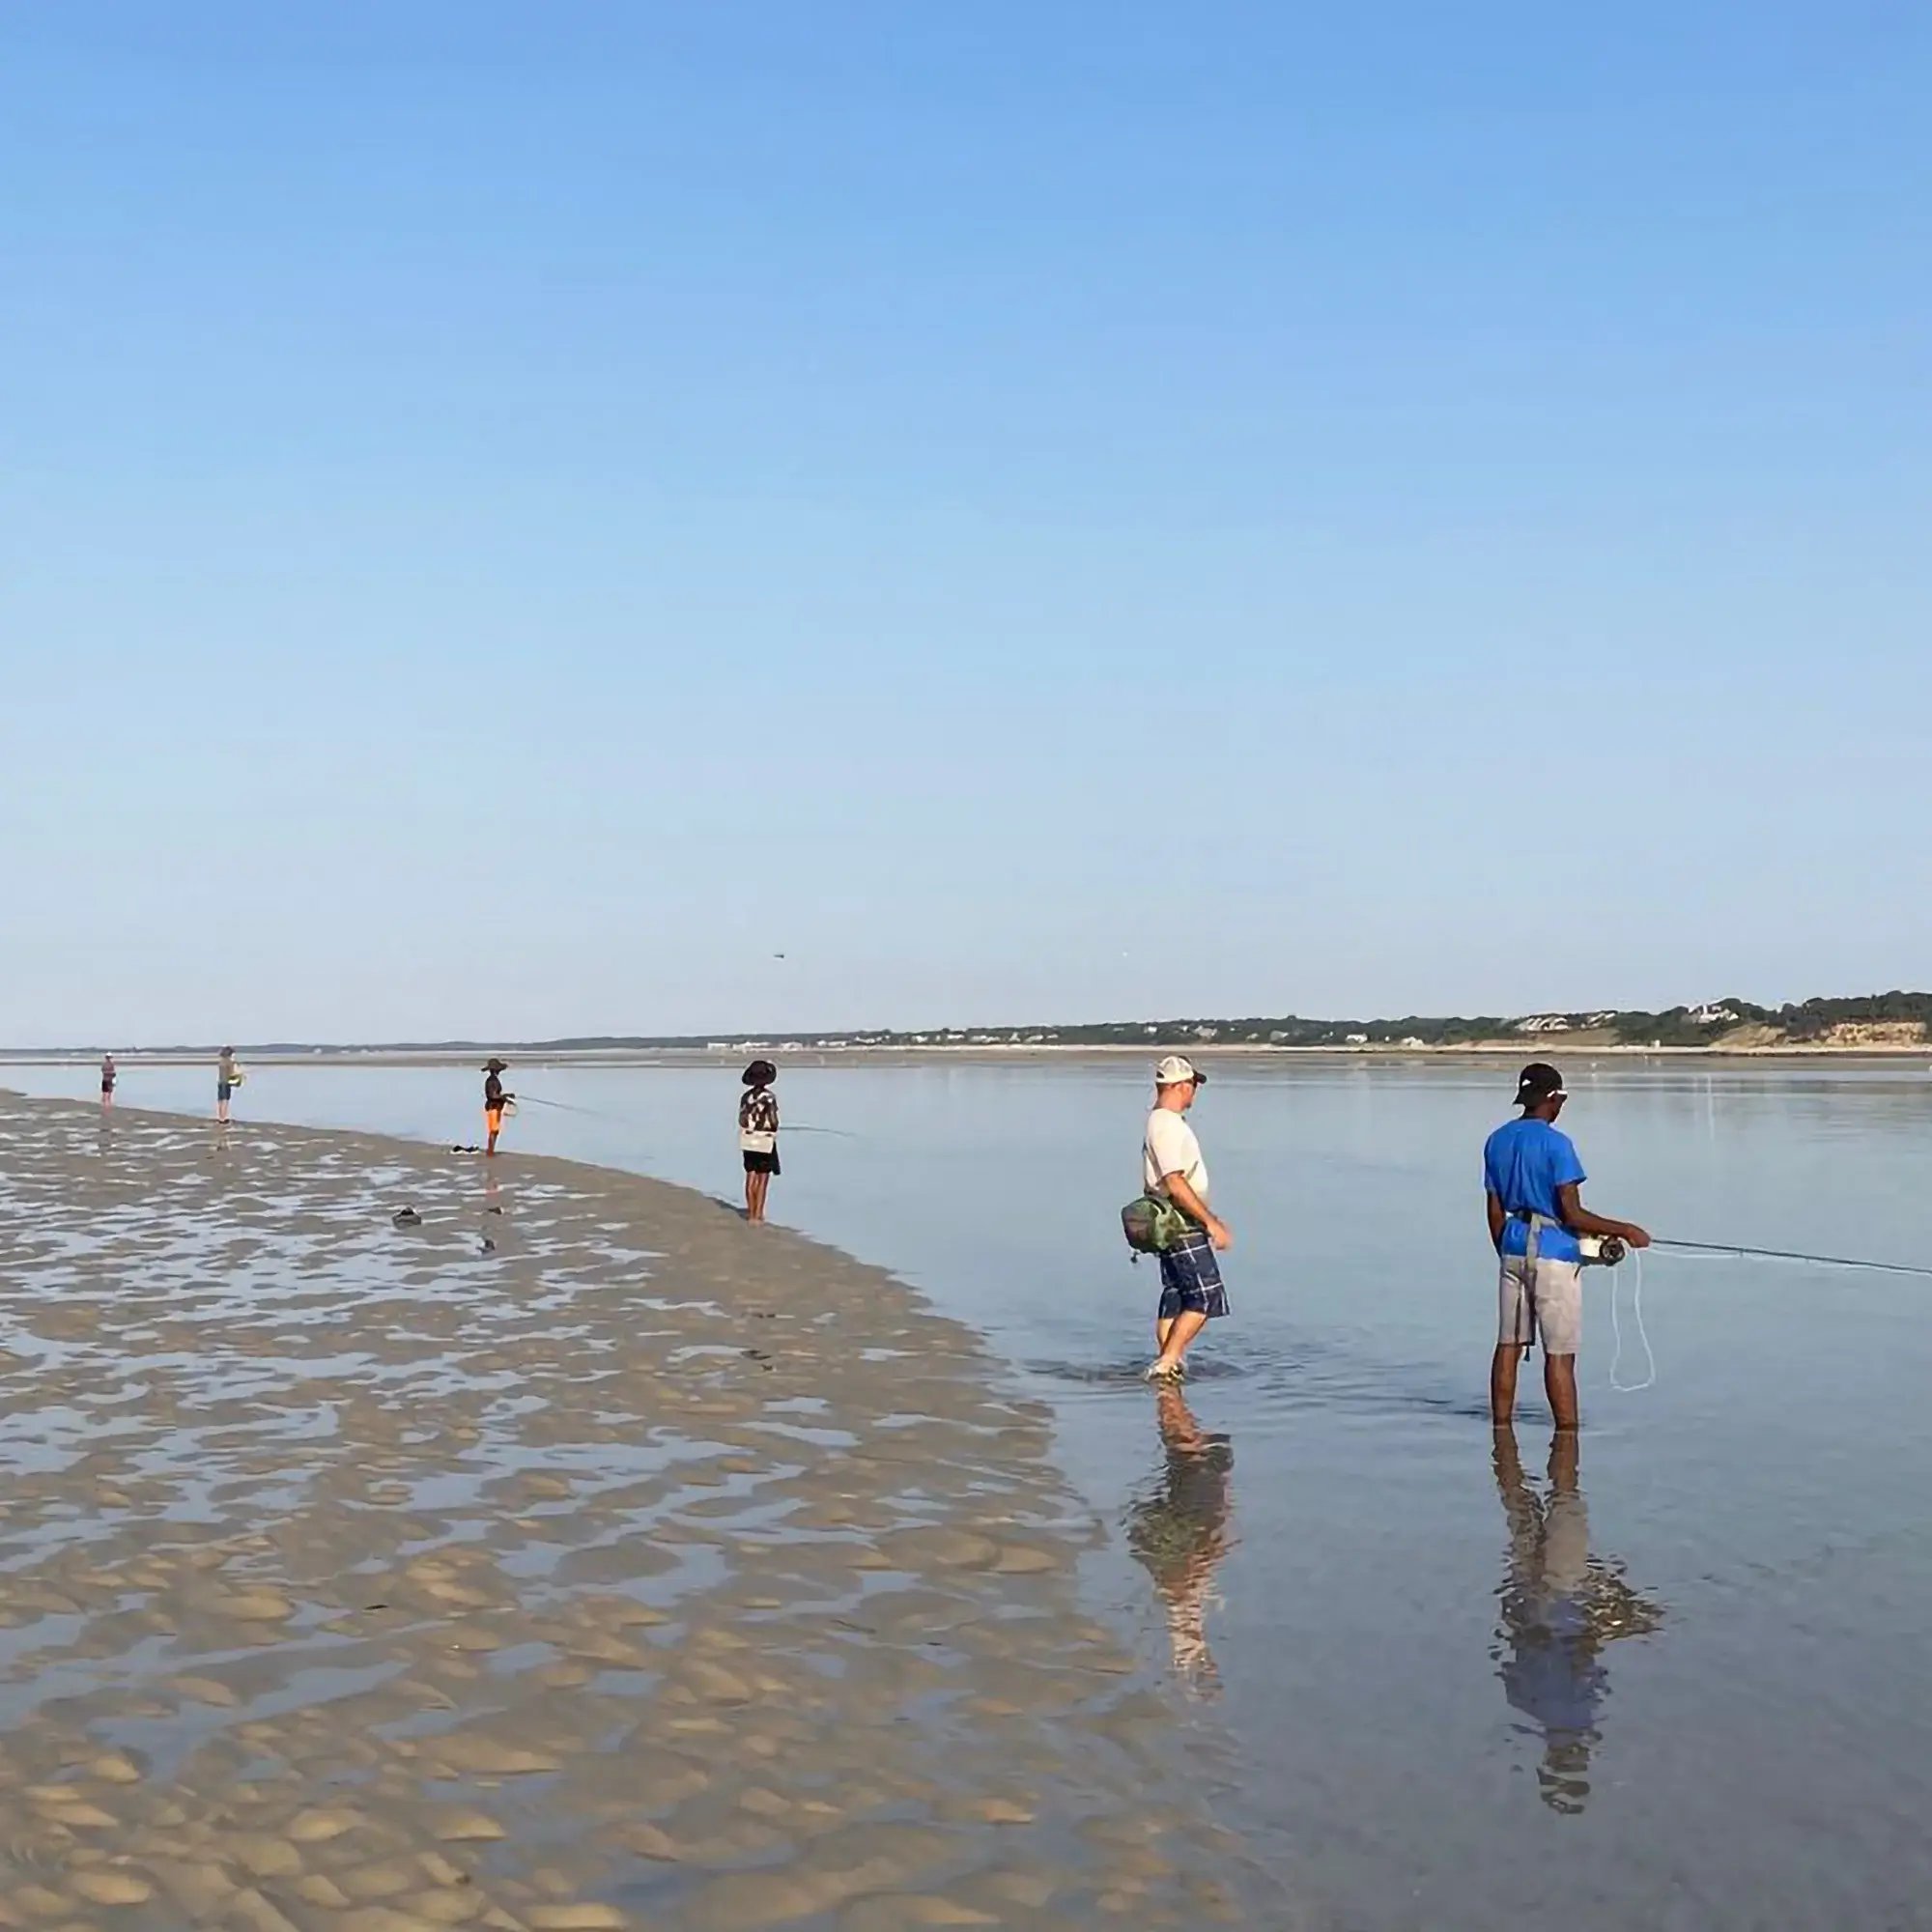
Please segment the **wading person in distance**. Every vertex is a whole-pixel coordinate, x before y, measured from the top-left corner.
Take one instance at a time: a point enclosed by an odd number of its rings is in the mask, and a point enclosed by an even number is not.
[[[486,1155],[496,1154],[506,1101],[513,1100],[515,1096],[505,1091],[499,1076],[508,1066],[500,1058],[493,1057],[485,1064],[484,1105],[486,1131]]]
[[[99,1071],[101,1108],[105,1111],[112,1111],[117,1075],[115,1061],[111,1053],[103,1054]]]
[[[1232,1233],[1208,1208],[1208,1178],[1199,1142],[1185,1117],[1206,1079],[1187,1059],[1170,1054],[1155,1068],[1156,1096],[1144,1132],[1143,1178],[1147,1193],[1164,1196],[1190,1223],[1186,1232],[1158,1255],[1162,1288],[1156,1322],[1157,1357],[1146,1372],[1148,1380],[1158,1381],[1180,1377],[1185,1353],[1208,1320],[1226,1316],[1229,1307],[1215,1253],[1231,1247]]]
[[[1545,1386],[1557,1429],[1574,1430],[1579,1422],[1575,1366],[1581,1331],[1581,1236],[1617,1236],[1635,1249],[1649,1246],[1650,1236],[1637,1225],[1593,1214],[1581,1206],[1578,1191],[1586,1177],[1575,1146],[1554,1124],[1567,1098],[1561,1076],[1552,1065],[1536,1062],[1521,1069],[1516,1100],[1523,1115],[1493,1131],[1484,1147],[1487,1227],[1499,1259],[1499,1323],[1491,1379],[1492,1422],[1500,1426],[1512,1422],[1520,1357],[1540,1339],[1545,1350]]]
[[[239,1074],[233,1047],[225,1045],[219,1051],[216,1072],[216,1122],[225,1125],[230,1120],[230,1102],[235,1088],[239,1083]]]
[[[746,1218],[750,1223],[763,1223],[770,1179],[781,1171],[778,1148],[780,1122],[779,1106],[773,1088],[778,1072],[773,1063],[761,1059],[753,1061],[741,1076],[746,1090],[738,1108],[739,1140],[745,1174]]]

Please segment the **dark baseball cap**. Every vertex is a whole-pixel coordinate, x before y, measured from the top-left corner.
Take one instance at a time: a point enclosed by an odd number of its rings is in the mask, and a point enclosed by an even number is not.
[[[1551,1098],[1566,1096],[1566,1092],[1561,1074],[1554,1066],[1547,1063],[1531,1063],[1523,1067],[1519,1077],[1516,1104],[1522,1106],[1537,1106]]]

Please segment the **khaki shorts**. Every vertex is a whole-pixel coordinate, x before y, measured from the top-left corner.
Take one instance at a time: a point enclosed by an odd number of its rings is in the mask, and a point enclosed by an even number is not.
[[[1523,1256],[1504,1257],[1499,1276],[1498,1346],[1539,1341],[1548,1355],[1573,1355],[1578,1352],[1582,1323],[1581,1264],[1540,1258],[1536,1263],[1534,1286],[1528,1286],[1529,1264]]]

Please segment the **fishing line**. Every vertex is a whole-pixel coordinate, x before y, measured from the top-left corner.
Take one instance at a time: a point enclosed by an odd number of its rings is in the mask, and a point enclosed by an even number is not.
[[[1723,1256],[1770,1259],[1846,1268],[1895,1273],[1932,1279],[1932,1268],[1862,1259],[1724,1244],[1661,1239],[1654,1239],[1650,1245],[1659,1249]]]
[[[1632,1251],[1631,1257],[1634,1272],[1634,1294],[1633,1307],[1637,1335],[1642,1344],[1647,1367],[1644,1380],[1626,1383],[1620,1379],[1619,1372],[1623,1346],[1618,1308],[1619,1298],[1618,1270],[1610,1270],[1610,1311],[1614,1342],[1613,1358],[1610,1367],[1610,1386],[1616,1392],[1627,1393],[1640,1392],[1653,1386],[1657,1378],[1656,1363],[1643,1323],[1641,1303],[1642,1292],[1642,1260],[1640,1251]]]
[[[526,1093],[518,1095],[519,1101],[537,1105],[559,1111],[565,1111],[628,1125],[639,1124],[621,1117],[573,1104],[558,1102]]]
[[[1768,1259],[1802,1264],[1932,1278],[1932,1267],[1796,1251],[1775,1250],[1740,1245],[1660,1239],[1650,1245],[1661,1250],[1732,1258]],[[1633,1307],[1637,1338],[1645,1353],[1646,1371],[1643,1380],[1625,1383],[1620,1375],[1623,1341],[1620,1321],[1618,1274],[1612,1269],[1610,1306],[1614,1347],[1610,1374],[1610,1387],[1620,1393],[1639,1392],[1653,1386],[1657,1378],[1656,1361],[1642,1321],[1642,1251],[1632,1249],[1627,1252],[1633,1267]]]

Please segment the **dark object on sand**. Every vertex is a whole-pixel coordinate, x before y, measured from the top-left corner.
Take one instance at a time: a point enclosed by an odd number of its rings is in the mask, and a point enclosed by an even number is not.
[[[406,1206],[396,1210],[392,1216],[393,1224],[400,1228],[412,1228],[422,1225],[421,1215],[412,1207]]]

